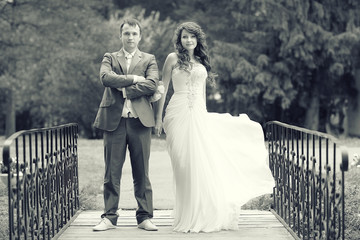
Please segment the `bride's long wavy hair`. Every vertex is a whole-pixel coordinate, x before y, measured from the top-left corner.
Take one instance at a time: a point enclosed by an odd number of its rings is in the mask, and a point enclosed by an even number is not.
[[[191,68],[190,59],[188,52],[181,44],[181,35],[183,30],[185,30],[192,34],[196,36],[197,41],[197,45],[194,50],[194,56],[206,69],[208,73],[208,80],[213,84],[215,84],[215,76],[217,75],[211,72],[211,65],[206,40],[206,36],[201,27],[197,23],[193,22],[186,22],[181,24],[176,28],[174,36],[173,41],[177,56],[178,56],[178,60],[177,65],[178,63],[179,68],[187,71]]]

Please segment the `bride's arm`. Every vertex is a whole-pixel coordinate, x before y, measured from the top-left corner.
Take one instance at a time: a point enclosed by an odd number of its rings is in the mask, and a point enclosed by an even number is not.
[[[206,107],[206,80],[204,84],[203,96],[205,104]]]
[[[155,132],[159,137],[162,131],[162,118],[166,96],[167,94],[170,81],[171,81],[172,71],[177,61],[177,57],[176,53],[170,53],[167,57],[164,64],[163,69],[162,75],[162,79],[164,87],[164,93],[160,99],[157,103],[157,111],[155,115]]]

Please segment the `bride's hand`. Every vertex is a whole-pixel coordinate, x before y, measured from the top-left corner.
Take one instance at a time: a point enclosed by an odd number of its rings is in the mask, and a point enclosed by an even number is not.
[[[162,132],[162,127],[163,129],[162,125],[163,125],[162,121],[156,121],[155,128],[155,133],[159,138]]]

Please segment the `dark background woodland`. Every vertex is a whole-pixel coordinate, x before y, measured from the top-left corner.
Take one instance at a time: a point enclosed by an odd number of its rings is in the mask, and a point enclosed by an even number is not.
[[[143,26],[143,34],[139,49],[155,54],[160,70],[168,53],[174,51],[171,41],[176,24],[186,21],[194,21],[200,24],[206,33],[214,72],[218,74],[216,87],[208,87],[208,111],[228,112],[234,115],[245,112],[253,119],[263,124],[271,119],[339,135],[347,135],[346,118],[347,108],[357,112],[358,92],[356,82],[360,77],[360,2],[356,0],[228,0],[224,1],[198,0],[105,0],[1,0],[0,5],[0,135],[9,135],[17,130],[50,126],[71,122],[78,122],[83,137],[94,138],[101,136],[92,126],[103,90],[99,80],[100,63],[105,52],[116,51],[121,47],[119,37],[119,25],[124,17],[134,17],[139,19]],[[340,130],[332,127],[340,126]]]

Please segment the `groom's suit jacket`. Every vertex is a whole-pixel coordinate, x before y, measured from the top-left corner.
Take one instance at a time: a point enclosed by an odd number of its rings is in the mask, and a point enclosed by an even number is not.
[[[131,100],[132,106],[139,118],[142,124],[147,127],[151,127],[155,125],[154,114],[151,104],[148,99],[156,90],[159,78],[157,62],[154,55],[153,55],[136,50],[127,73],[127,71],[125,55],[122,49],[120,51],[111,53],[106,53],[103,58],[100,69],[100,80],[105,88],[101,102],[94,123],[94,127],[108,131],[114,131],[118,126],[120,121],[125,100],[123,93],[120,89],[125,88],[127,98]],[[134,79],[133,75],[136,75],[145,77],[147,81],[133,84]]]

